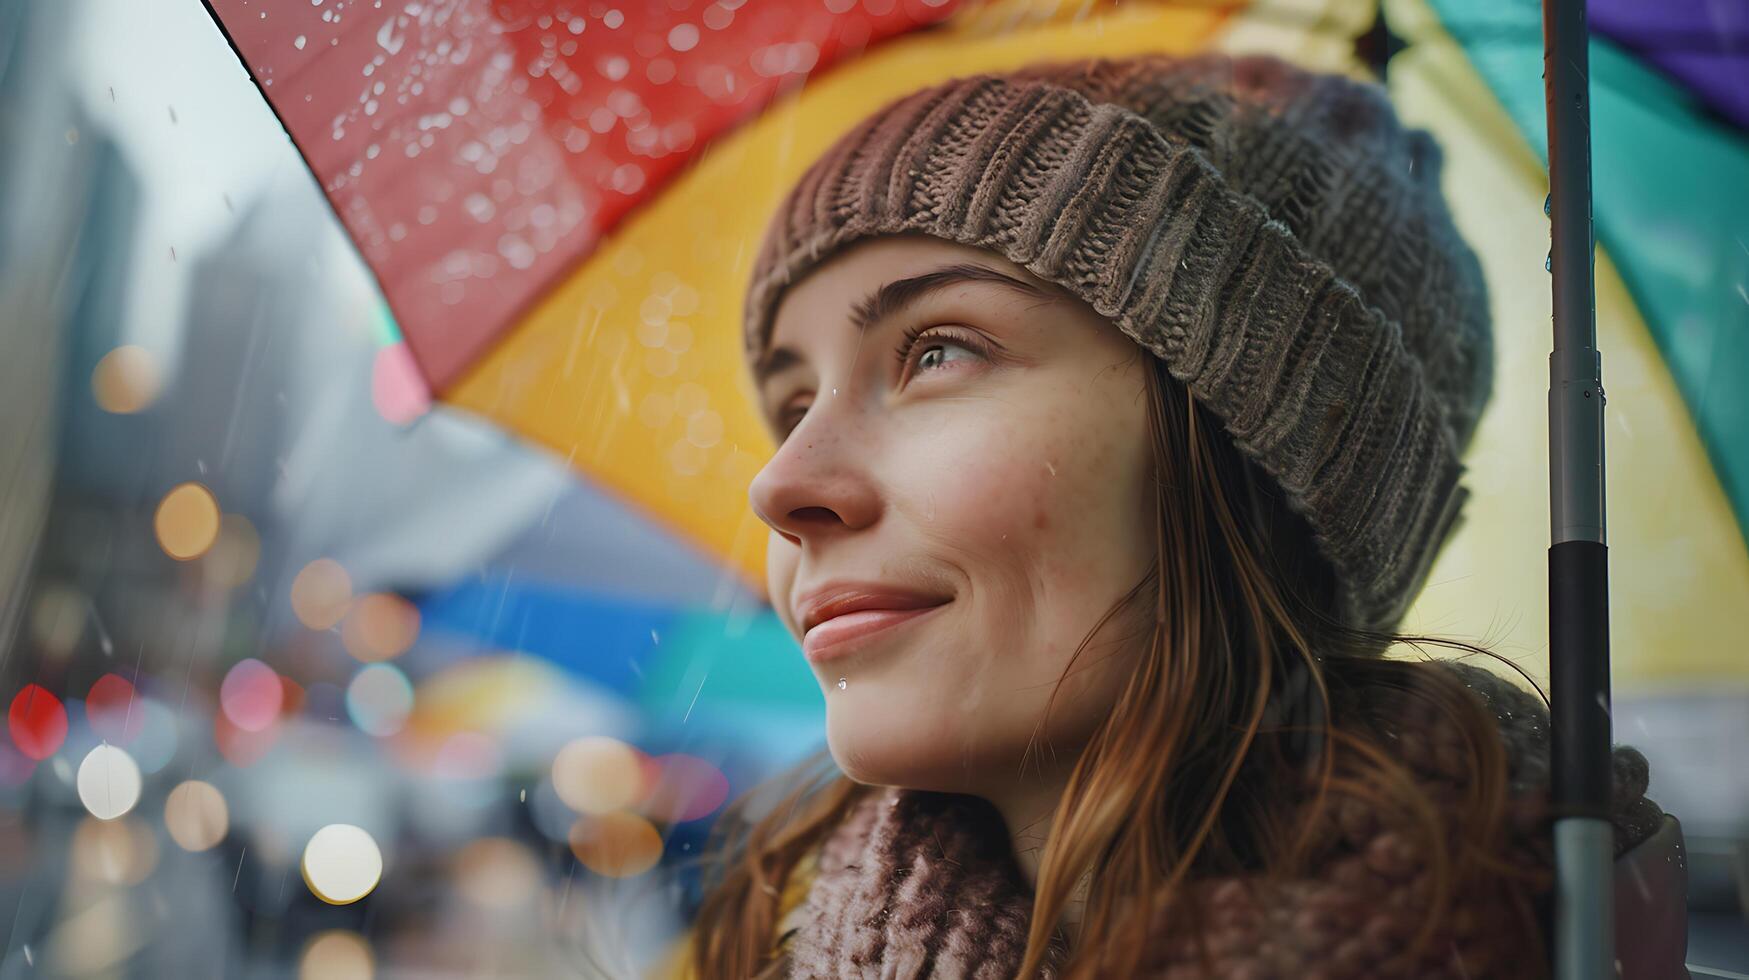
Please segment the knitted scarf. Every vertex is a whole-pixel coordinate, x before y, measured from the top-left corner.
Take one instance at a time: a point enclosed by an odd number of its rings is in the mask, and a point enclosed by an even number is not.
[[[1013,980],[1025,950],[1033,895],[1014,859],[1001,817],[990,804],[976,797],[888,788],[864,797],[822,843],[817,872],[787,949],[787,976],[814,980],[947,978]],[[1183,894],[1202,908],[1215,977],[1417,978],[1421,980],[1544,976],[1548,967],[1528,946],[1519,912],[1489,892],[1459,893],[1445,924],[1416,964],[1386,969],[1423,925],[1427,910],[1418,899],[1417,880],[1425,870],[1413,847],[1356,800],[1329,807],[1329,846],[1312,874],[1267,891],[1253,890],[1243,876],[1196,879]],[[1549,726],[1546,708],[1529,693],[1481,669],[1442,660],[1438,666],[1457,671],[1497,718],[1509,758],[1509,860],[1553,867],[1547,804]],[[1405,763],[1436,799],[1451,799],[1464,776],[1450,733],[1410,709],[1390,732]],[[1663,817],[1657,805],[1645,797],[1647,760],[1631,747],[1614,749],[1616,854],[1651,835]],[[1147,977],[1206,977],[1193,936],[1163,920],[1147,953]]]

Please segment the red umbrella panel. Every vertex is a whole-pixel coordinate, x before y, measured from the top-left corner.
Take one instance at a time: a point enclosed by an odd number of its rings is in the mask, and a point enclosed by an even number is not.
[[[208,0],[209,7],[299,148],[376,275],[428,384],[441,393],[528,307],[636,206],[717,136],[791,87],[848,55],[951,15],[961,0],[718,0],[708,3],[528,0],[435,0],[405,3],[380,0],[315,0],[310,4],[269,4],[262,0]]]

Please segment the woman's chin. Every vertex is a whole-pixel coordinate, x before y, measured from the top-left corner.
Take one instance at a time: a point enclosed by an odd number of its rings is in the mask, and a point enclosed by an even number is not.
[[[833,717],[833,709],[828,708],[827,743],[837,767],[854,782],[874,786],[892,786],[948,792],[963,792],[975,774],[976,758],[943,749],[959,743],[953,732],[931,733],[926,726],[908,725],[903,717],[855,718]]]

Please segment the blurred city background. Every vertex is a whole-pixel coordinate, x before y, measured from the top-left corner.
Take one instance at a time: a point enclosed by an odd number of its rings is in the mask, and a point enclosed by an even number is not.
[[[0,692],[9,712],[0,750],[0,977],[262,977],[637,976],[660,956],[697,906],[697,854],[725,802],[822,747],[823,698],[770,607],[718,559],[576,471],[564,456],[465,410],[430,404],[388,303],[329,200],[207,10],[194,0],[0,0]],[[1615,734],[1653,759],[1651,796],[1682,819],[1691,852],[1690,957],[1696,976],[1749,977],[1749,669],[1742,634],[1717,629],[1698,651],[1623,649]],[[1714,309],[1749,305],[1749,245],[1700,277]],[[1541,621],[1507,606],[1479,614],[1535,672]],[[707,393],[682,380],[669,400],[624,407],[651,430]],[[1659,552],[1654,574],[1687,591],[1700,543]],[[1703,539],[1741,568],[1744,541],[1724,508]],[[1675,635],[1693,616],[1647,602]],[[1531,241],[1527,275],[1539,290],[1541,241]],[[1547,499],[1525,489],[1531,535]],[[1533,581],[1546,537],[1520,552]],[[1437,594],[1422,626],[1446,631]],[[672,331],[643,346],[682,354]],[[695,428],[687,436],[702,451],[720,438]]]
[[[567,471],[563,460],[446,407],[400,422],[379,356],[396,338],[384,303],[311,174],[199,3],[0,3],[0,491],[0,672],[13,724],[0,743],[0,905],[8,938],[0,976],[332,977],[383,976],[626,976],[679,927],[694,875],[641,873],[658,861],[679,868],[728,794],[819,746],[823,703],[794,647],[768,610],[692,549]],[[648,777],[638,806],[599,823],[597,840],[572,840],[581,814],[614,810],[631,761]],[[128,754],[113,765],[92,750],[107,744]],[[324,845],[318,830],[357,827]]]

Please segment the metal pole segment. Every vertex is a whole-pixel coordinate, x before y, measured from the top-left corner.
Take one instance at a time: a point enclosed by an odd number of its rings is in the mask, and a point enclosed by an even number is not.
[[[1614,828],[1608,818],[1612,783],[1604,441],[1601,357],[1596,347],[1588,76],[1588,33],[1585,0],[1544,0],[1545,88],[1548,127],[1554,348],[1550,358],[1549,390],[1551,545],[1549,550],[1552,735],[1552,801],[1557,869],[1553,974],[1562,980],[1596,980],[1615,976],[1613,904]]]

